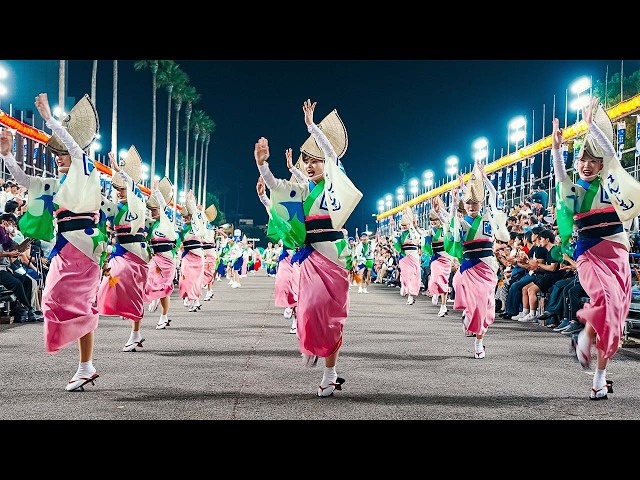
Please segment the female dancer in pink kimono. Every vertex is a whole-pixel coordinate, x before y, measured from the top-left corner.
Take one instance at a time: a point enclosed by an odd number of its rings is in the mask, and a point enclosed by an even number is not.
[[[129,149],[123,164],[120,168],[113,152],[109,152],[110,163],[113,171],[112,184],[116,190],[118,202],[114,203],[110,199],[103,197],[102,213],[104,222],[109,221],[113,227],[116,242],[114,250],[109,259],[109,271],[103,278],[98,291],[97,302],[100,314],[110,316],[120,316],[132,322],[130,336],[123,348],[122,352],[134,352],[143,347],[144,339],[140,331],[141,323],[144,313],[144,291],[147,281],[149,262],[151,257],[146,241],[144,230],[146,205],[137,186],[141,172],[141,160],[134,146]]]
[[[93,306],[101,274],[101,265],[106,254],[107,238],[98,225],[101,199],[99,172],[82,150],[91,144],[97,132],[97,113],[91,122],[91,115],[75,115],[80,111],[96,113],[87,95],[74,107],[64,123],[73,131],[77,141],[61,123],[52,116],[46,92],[36,96],[35,104],[41,116],[53,133],[47,145],[55,152],[60,179],[26,175],[16,162],[11,151],[13,144],[12,134],[5,128],[0,137],[0,152],[5,164],[15,179],[29,191],[27,212],[20,221],[20,227],[25,236],[50,241],[54,238],[53,222],[57,223],[57,232],[41,304],[44,316],[44,343],[47,353],[54,354],[77,340],[79,349],[79,362],[77,370],[65,387],[66,391],[83,391],[86,384],[93,384],[98,375],[93,364],[94,334],[99,318],[98,310]]]
[[[606,380],[606,369],[609,361],[621,346],[624,327],[631,301],[631,274],[629,260],[629,239],[622,222],[631,222],[638,215],[640,207],[640,184],[622,168],[612,142],[614,136],[610,117],[594,97],[590,104],[583,109],[583,118],[589,129],[577,156],[575,165],[579,178],[574,184],[567,173],[559,147],[564,137],[557,118],[553,120],[552,145],[554,167],[559,203],[557,213],[557,221],[561,238],[568,242],[575,223],[578,233],[575,255],[577,272],[581,284],[590,300],[576,313],[579,321],[585,324],[577,339],[571,341],[579,361],[585,370],[591,366],[592,349],[594,344],[597,356],[597,364],[589,398],[595,400],[606,399],[612,391],[611,382]]]
[[[347,148],[346,130],[335,109],[317,126],[312,119],[317,102],[306,100],[303,105],[304,118],[310,137],[301,148],[301,155],[308,181],[304,184],[275,178],[268,166],[269,148],[267,138],[261,137],[255,145],[254,155],[259,171],[271,193],[271,200],[281,211],[285,221],[303,220],[306,231],[304,245],[296,255],[300,263],[300,273],[298,293],[298,304],[296,308],[298,344],[305,366],[315,366],[319,357],[323,357],[325,366],[322,379],[316,393],[321,397],[332,396],[335,390],[341,390],[344,379],[337,375],[336,366],[343,337],[343,330],[349,310],[349,285],[345,266],[346,244],[342,228],[362,196],[346,175],[339,160]]]

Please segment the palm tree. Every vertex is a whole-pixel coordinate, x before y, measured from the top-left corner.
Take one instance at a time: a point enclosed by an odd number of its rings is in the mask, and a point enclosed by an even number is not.
[[[134,69],[137,71],[148,68],[151,72],[152,76],[152,133],[151,156],[151,162],[150,169],[152,182],[155,175],[156,143],[157,117],[157,92],[158,86],[157,75],[159,67],[159,60],[139,60],[134,63]]]
[[[186,122],[185,127],[186,136],[185,145],[185,154],[187,161],[187,165],[186,170],[188,168],[189,148],[189,144],[190,122],[193,109],[193,103],[199,101],[200,97],[196,90],[193,86],[186,84],[182,92],[182,99],[183,103],[186,103],[185,112],[185,118]]]
[[[201,133],[204,120],[206,116],[203,110],[196,110],[193,116],[194,120],[193,122],[194,148],[193,168],[191,178],[192,189],[195,193],[195,173],[196,167],[197,149],[197,145],[199,137]],[[188,168],[184,171],[188,172]],[[185,177],[187,175],[185,172]]]
[[[113,64],[113,96],[112,119],[111,150],[116,156],[118,159],[117,146],[117,102],[118,80],[118,61],[114,59]]]
[[[174,169],[174,185],[178,186],[178,166],[179,158],[178,160],[179,148],[179,115],[183,102],[183,94],[184,90],[188,85],[188,76],[185,72],[183,75],[183,82],[174,84],[173,95],[175,114],[175,146]],[[187,190],[185,184],[185,195]],[[188,165],[188,158],[187,163]]]
[[[167,125],[167,143],[165,165],[165,176],[169,177],[170,151],[170,140],[171,136],[170,132],[171,120],[171,106],[174,86],[179,83],[185,81],[186,73],[180,69],[179,65],[174,60],[159,60],[159,69],[157,79],[158,87],[165,86],[167,90],[168,96]],[[177,189],[175,182],[173,187]]]
[[[201,159],[199,169],[199,181],[198,194],[204,206],[206,202],[206,185],[208,160],[206,160],[208,153],[208,149],[211,133],[215,131],[216,123],[209,117],[206,115],[201,126],[202,137]],[[205,163],[205,172],[203,177],[202,164]],[[206,154],[205,151],[205,143],[206,145]]]

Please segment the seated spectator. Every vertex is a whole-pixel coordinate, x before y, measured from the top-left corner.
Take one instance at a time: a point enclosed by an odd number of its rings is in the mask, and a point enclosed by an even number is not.
[[[12,262],[18,258],[21,253],[17,250],[18,244],[12,240],[12,235],[17,226],[17,219],[14,214],[5,213],[0,216],[0,284],[14,293],[19,303],[14,309],[15,321],[19,323],[26,321],[42,321],[42,317],[35,314],[31,301],[32,295],[32,279],[26,275],[22,275],[14,273],[11,267]]]

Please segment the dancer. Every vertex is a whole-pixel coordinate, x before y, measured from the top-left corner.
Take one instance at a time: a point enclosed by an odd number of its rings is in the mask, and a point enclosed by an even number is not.
[[[155,312],[160,304],[162,308],[161,314],[155,329],[162,330],[169,326],[171,321],[168,317],[171,295],[174,289],[174,280],[176,272],[176,258],[177,254],[176,245],[177,234],[171,221],[165,211],[167,204],[171,202],[173,194],[173,184],[165,177],[161,180],[154,180],[151,189],[151,194],[147,200],[146,205],[150,212],[151,220],[147,226],[147,244],[151,246],[152,254],[149,264],[148,275],[144,290],[144,301],[149,304],[149,312]]]
[[[49,242],[55,237],[55,245],[51,254],[47,279],[42,295],[42,307],[44,318],[44,342],[47,353],[54,354],[77,340],[79,349],[79,363],[75,373],[65,387],[66,391],[83,391],[86,384],[93,384],[99,376],[93,364],[94,334],[99,318],[97,309],[93,306],[107,246],[107,238],[98,227],[101,196],[99,172],[84,152],[97,135],[99,122],[94,106],[86,95],[74,106],[62,124],[52,116],[47,94],[42,92],[35,99],[35,107],[53,133],[46,146],[55,153],[59,178],[47,178],[26,175],[16,162],[11,150],[13,146],[12,133],[5,129],[0,136],[0,153],[7,168],[18,182],[29,189],[27,211],[19,222],[24,236]],[[54,220],[58,227],[54,235]]]
[[[113,227],[116,241],[115,248],[108,261],[108,270],[102,280],[97,295],[97,303],[100,314],[110,316],[119,316],[132,322],[130,336],[123,348],[122,352],[135,352],[143,346],[144,339],[140,331],[141,323],[144,313],[144,291],[148,275],[149,263],[151,256],[146,241],[144,230],[146,207],[140,191],[137,186],[142,174],[142,160],[133,144],[122,161],[122,168],[117,162],[114,152],[109,152],[110,165],[113,171],[112,186],[116,189],[118,204],[102,196],[102,221],[104,225],[108,221]]]
[[[571,340],[578,359],[583,368],[588,369],[591,365],[592,347],[594,343],[597,356],[597,365],[589,398],[593,400],[606,399],[612,391],[611,383],[606,378],[606,370],[609,361],[621,346],[624,327],[631,301],[631,274],[629,262],[629,239],[622,222],[631,222],[640,212],[640,185],[622,167],[612,142],[614,138],[611,120],[597,98],[592,98],[591,103],[583,108],[583,117],[588,129],[576,158],[575,167],[580,178],[574,184],[565,169],[560,147],[564,135],[556,117],[552,125],[552,146],[555,176],[558,196],[557,223],[563,244],[567,244],[573,231],[573,222],[577,226],[578,236],[575,254],[577,272],[580,284],[590,299],[577,313],[578,320],[585,325],[576,341]]]
[[[362,280],[359,286],[358,293],[368,294],[368,286],[370,286],[374,260],[375,246],[371,244],[368,232],[363,232],[360,237],[360,242],[355,247],[352,263],[354,270],[354,275],[361,278]]]
[[[407,304],[412,306],[415,302],[415,296],[419,295],[421,278],[421,269],[420,254],[424,240],[422,232],[418,230],[417,220],[411,208],[405,205],[400,222],[401,228],[400,232],[392,231],[393,247],[399,255],[400,278],[401,288],[400,292],[401,296],[407,296]],[[390,224],[395,224],[392,216]]]
[[[325,367],[317,395],[323,397],[333,395],[335,390],[341,390],[344,379],[337,375],[336,366],[343,339],[343,331],[349,308],[349,288],[345,266],[346,241],[341,230],[362,197],[362,193],[354,186],[344,172],[339,161],[347,149],[346,129],[335,109],[318,125],[314,124],[313,117],[316,103],[306,99],[303,105],[304,119],[310,136],[301,147],[301,156],[308,179],[307,183],[296,183],[275,178],[269,168],[267,161],[269,154],[268,140],[262,136],[255,145],[254,154],[258,169],[271,193],[271,202],[286,205],[286,222],[303,219],[306,229],[304,244],[297,256],[300,262],[300,276],[296,311],[299,348],[306,366],[314,366],[320,356],[325,358]]]
[[[193,191],[189,190],[186,196],[186,202],[182,210],[182,217],[184,225],[179,235],[179,240],[182,250],[179,284],[179,293],[190,313],[201,309],[200,299],[203,282],[204,268],[204,255],[202,244],[205,228],[203,217],[197,208]]]
[[[206,293],[203,301],[210,301],[214,295],[213,286],[215,281],[218,258],[218,252],[216,246],[216,231],[213,225],[209,226],[209,223],[213,222],[217,216],[217,208],[212,203],[204,212],[207,223],[203,240],[202,245],[204,256],[203,275],[204,283],[206,287]]]
[[[298,262],[292,262],[293,255],[296,253],[297,248],[294,241],[293,247],[284,248],[278,260],[278,265],[274,287],[274,300],[275,306],[284,308],[283,318],[291,321],[289,332],[291,334],[297,334],[297,323],[295,315],[295,309],[298,299],[298,291],[300,266]],[[265,206],[270,218],[270,223],[272,215],[270,211],[272,206],[271,200],[266,194],[266,189],[263,177],[260,176],[256,185],[256,191],[261,202]],[[288,153],[292,150],[288,148]]]
[[[463,176],[459,176],[459,184],[463,191],[463,199],[467,214],[462,218],[455,216],[454,227],[463,243],[463,259],[459,269],[453,277],[453,287],[455,291],[454,310],[463,310],[462,322],[466,335],[475,333],[474,346],[474,358],[483,359],[486,354],[483,340],[486,332],[495,319],[495,292],[497,281],[498,264],[493,251],[494,238],[507,242],[509,238],[506,226],[506,215],[497,209],[496,202],[497,195],[495,189],[487,177],[483,163],[476,161],[469,182],[465,185]],[[480,214],[481,206],[485,196],[484,184],[489,192],[489,207]]]
[[[446,248],[449,245],[445,245],[450,235],[450,225],[457,207],[456,201],[451,201],[451,212],[445,212],[444,203],[438,195],[433,201],[433,208],[429,211],[430,227],[426,230],[425,240],[425,244],[429,244],[431,248],[430,274],[427,287],[429,292],[432,296],[432,302],[435,307],[440,299],[440,309],[438,313],[439,318],[448,314],[447,303],[448,295],[450,290],[449,281],[453,262],[453,258]],[[452,191],[452,198],[457,200],[457,188]]]

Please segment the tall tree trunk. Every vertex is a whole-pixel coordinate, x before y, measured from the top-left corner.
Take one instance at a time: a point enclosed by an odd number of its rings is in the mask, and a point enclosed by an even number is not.
[[[167,125],[167,145],[166,149],[165,170],[165,176],[169,178],[169,174],[170,156],[170,140],[171,136],[170,132],[171,120],[171,112],[172,94],[173,86],[167,86],[168,94],[168,102]],[[177,203],[177,190],[178,186],[174,178],[174,186],[176,190],[176,205]],[[174,217],[175,220],[175,214]]]
[[[175,147],[174,170],[174,184],[176,187],[176,196],[174,200],[176,206],[179,202],[178,189],[178,158],[179,150],[178,152],[179,140],[179,117],[180,105],[178,105],[176,109],[175,122]],[[174,214],[173,219],[174,227],[175,229],[176,219],[177,215]],[[185,190],[185,197],[186,195],[186,188]],[[177,207],[175,211],[177,214]]]
[[[112,119],[111,150],[115,155],[117,160],[119,160],[119,155],[117,147],[117,104],[118,82],[118,61],[114,59],[113,64],[113,96]]]
[[[205,137],[203,136],[201,141],[200,156],[199,168],[198,183],[198,198],[200,199],[200,203],[206,208],[205,203],[207,199],[202,196],[203,174],[203,161],[204,149]]]
[[[152,77],[152,136],[150,173],[151,177],[150,184],[152,184],[155,178],[156,150],[157,113],[157,81],[158,61],[154,61],[154,63],[151,67]]]
[[[208,152],[210,139],[210,135],[208,134],[207,133],[206,140],[206,146],[204,160],[205,167],[203,182],[203,206],[206,202],[207,184],[207,183],[208,159],[207,161],[208,156]]]

